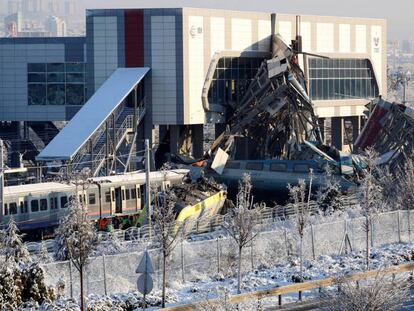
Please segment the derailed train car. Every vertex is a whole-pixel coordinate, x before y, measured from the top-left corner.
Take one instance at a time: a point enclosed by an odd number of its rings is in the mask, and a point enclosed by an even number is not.
[[[96,221],[104,219],[111,219],[115,226],[125,218],[134,218],[139,216],[145,204],[144,190],[145,184],[145,173],[129,173],[124,175],[92,178],[84,186],[52,182],[4,187],[4,205],[0,215],[0,226],[5,226],[12,216],[20,230],[44,235],[52,232],[54,227],[58,225],[61,218],[67,214],[68,202],[76,196],[81,203],[88,209],[88,215],[91,221]],[[184,169],[150,173],[151,184],[166,187],[176,184],[181,184],[188,171]]]

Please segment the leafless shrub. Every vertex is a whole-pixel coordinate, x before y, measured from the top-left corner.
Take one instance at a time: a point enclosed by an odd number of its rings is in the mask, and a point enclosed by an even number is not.
[[[397,200],[399,207],[404,210],[413,209],[414,207],[414,154],[406,158],[406,162],[404,168],[400,170],[398,178],[398,189],[397,191],[398,195]]]
[[[238,303],[232,303],[230,300],[230,294],[228,288],[220,288],[213,291],[213,292],[209,291],[205,293],[203,293],[205,297],[201,296],[201,301],[197,302],[196,310],[199,311],[262,311],[265,309],[260,299],[255,299],[242,302]],[[211,299],[210,297],[213,296],[217,296],[219,297]]]
[[[367,311],[387,311],[400,310],[403,303],[409,299],[409,283],[403,280],[390,280],[390,277],[380,271],[373,280],[365,281],[363,283],[347,281],[345,278],[341,278],[337,279],[338,291],[325,292],[322,296],[324,299],[325,310],[338,311],[358,311],[362,310]]]

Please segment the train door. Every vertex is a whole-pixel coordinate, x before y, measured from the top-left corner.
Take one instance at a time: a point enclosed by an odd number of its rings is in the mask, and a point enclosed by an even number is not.
[[[145,198],[146,194],[145,189],[145,185],[140,185],[139,188],[139,195],[140,209],[143,209],[145,206],[145,201],[146,203]]]
[[[115,193],[115,188],[113,187],[110,188],[111,204],[110,202],[111,208],[111,213],[112,215],[115,214],[116,210],[116,206]]]
[[[125,200],[125,186],[123,186],[115,188],[115,212],[119,214],[121,214],[125,205],[126,201]]]
[[[18,213],[20,214],[19,218],[21,219],[19,220],[27,220],[29,219],[28,210],[28,204],[24,197],[19,197],[18,201],[19,209]]]
[[[140,191],[140,187],[139,185],[135,185],[135,205],[136,209],[135,210],[137,211],[141,209]]]

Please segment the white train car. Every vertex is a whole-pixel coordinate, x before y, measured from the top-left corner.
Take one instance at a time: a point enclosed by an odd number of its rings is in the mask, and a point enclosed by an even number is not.
[[[87,207],[91,221],[112,218],[115,223],[120,221],[123,217],[138,216],[145,204],[145,173],[135,172],[122,175],[93,178],[83,187],[72,183],[68,184],[53,182],[4,187],[4,202],[0,217],[0,225],[4,227],[12,216],[21,231],[35,231],[46,234],[59,224],[60,219],[67,213],[69,201],[76,195],[80,201]],[[167,187],[181,182],[189,170],[181,169],[150,173],[151,184]]]

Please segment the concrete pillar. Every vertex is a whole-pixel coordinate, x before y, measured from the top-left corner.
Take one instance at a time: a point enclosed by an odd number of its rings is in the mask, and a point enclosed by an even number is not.
[[[355,116],[350,118],[351,120],[353,132],[352,131],[353,138],[353,142],[355,142],[359,135],[361,131],[361,117],[359,116]]]
[[[226,124],[222,123],[219,123],[215,124],[215,138],[217,138],[224,132],[226,128]]]
[[[325,118],[319,118],[318,121],[319,127],[323,141],[325,142]]]
[[[192,125],[192,149],[193,157],[197,159],[202,157],[204,152],[203,151],[204,136],[203,129],[203,124],[198,124],[196,125]]]
[[[167,137],[166,136],[168,132],[168,128],[167,125],[159,125],[159,133],[158,142],[155,142],[159,144],[160,144],[164,142],[164,141]]]
[[[338,150],[342,150],[344,142],[344,119],[341,117],[332,117],[331,120],[331,129],[332,145],[338,149]]]
[[[180,126],[178,125],[170,125],[170,153],[173,154],[178,154],[179,149],[180,131]]]

